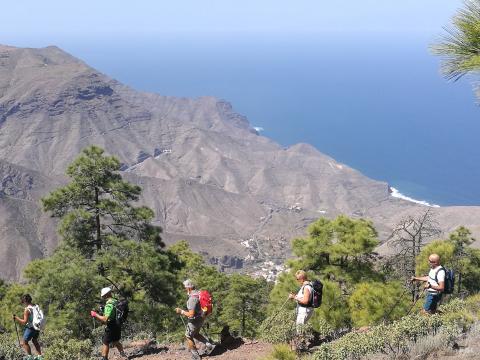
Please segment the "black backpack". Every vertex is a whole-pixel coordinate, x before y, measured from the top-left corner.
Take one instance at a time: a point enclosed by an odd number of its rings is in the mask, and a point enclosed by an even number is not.
[[[435,274],[435,279],[434,279],[437,283],[438,284],[437,276],[439,271],[444,270],[445,272],[444,290],[443,293],[446,294],[453,294],[454,290],[455,280],[455,274],[454,270],[450,269],[447,269],[442,266]]]
[[[320,307],[322,303],[323,289],[323,285],[321,281],[319,280],[312,280],[310,284],[313,290],[311,296],[310,304],[309,305],[314,308],[316,308]]]
[[[121,299],[116,302],[115,307],[115,323],[120,326],[121,325],[127,320],[129,311],[128,301],[125,299]]]

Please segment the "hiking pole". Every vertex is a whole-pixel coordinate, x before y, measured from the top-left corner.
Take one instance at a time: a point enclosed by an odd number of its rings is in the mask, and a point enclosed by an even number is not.
[[[409,288],[406,288],[402,294],[399,298],[393,305],[390,309],[387,314],[386,314],[382,317],[382,321],[386,321],[393,311],[397,306],[403,299],[405,296],[410,290]]]
[[[15,319],[15,315],[13,315],[13,319],[15,327],[17,338],[19,347],[21,347],[19,336],[19,335],[16,322]]]
[[[186,330],[188,330],[187,326],[184,319],[181,314],[179,315]]]
[[[275,320],[278,315],[283,309],[290,299],[289,297],[288,297],[278,310],[276,314],[270,319],[270,323],[274,321],[272,320]],[[263,331],[263,325],[260,329]],[[265,325],[266,327],[266,324]]]
[[[420,294],[419,295],[416,299],[413,304],[410,308],[406,315],[407,317],[410,314],[413,309],[420,298],[425,294],[425,290]]]

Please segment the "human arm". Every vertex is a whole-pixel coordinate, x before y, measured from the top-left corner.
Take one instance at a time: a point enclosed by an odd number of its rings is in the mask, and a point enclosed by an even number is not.
[[[109,319],[113,312],[115,304],[112,302],[107,302],[107,303],[104,308],[103,313],[103,315],[101,315],[96,312],[92,310],[91,313],[90,313],[93,318],[95,318],[103,323],[107,323]]]
[[[299,297],[297,294],[295,297],[296,302],[302,305],[308,305],[310,301],[310,298],[311,292],[308,286],[305,286],[303,292],[303,296]]]
[[[430,288],[437,291],[442,292],[444,291],[445,287],[445,280],[446,272],[442,267],[441,269],[437,271],[434,281],[428,281],[426,285],[425,286],[426,289]]]
[[[194,318],[196,314],[196,310],[197,310],[197,314],[200,309],[200,301],[198,296],[192,295],[193,296],[189,296],[187,303],[187,310],[185,310],[178,308],[175,309],[176,313],[182,315],[186,316],[188,318]]]
[[[104,323],[106,323],[108,321],[108,317],[104,315],[103,316],[92,310],[91,312],[91,316],[96,319]]]
[[[178,314],[183,315],[189,318],[194,317],[195,311],[194,309],[189,310],[185,310],[178,308],[176,308],[175,311]]]
[[[13,316],[14,320],[21,324],[22,325],[26,325],[28,323],[28,319],[30,314],[30,310],[29,312],[28,308],[25,308],[23,316],[23,318],[20,318],[14,315]]]
[[[417,281],[428,282],[429,277],[427,276],[418,277],[412,276],[411,279],[412,283],[413,281]]]
[[[443,292],[445,288],[445,284],[444,281],[439,281],[439,285],[438,286],[427,282],[427,284],[425,284],[425,289],[431,288],[432,289],[436,290],[440,292]]]

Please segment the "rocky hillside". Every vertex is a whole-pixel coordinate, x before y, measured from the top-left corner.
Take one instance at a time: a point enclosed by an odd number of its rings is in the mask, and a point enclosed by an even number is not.
[[[73,160],[83,148],[91,144],[99,145],[122,160],[124,176],[144,188],[143,202],[156,210],[156,223],[164,228],[164,238],[167,243],[182,239],[188,239],[193,247],[224,268],[247,266],[268,273],[288,255],[288,245],[291,238],[303,234],[307,225],[320,216],[334,217],[339,214],[372,219],[379,230],[381,239],[386,239],[393,224],[407,214],[422,210],[423,206],[391,197],[387,183],[375,181],[321,153],[310,145],[300,144],[286,148],[259,134],[250,126],[246,118],[234,112],[230,104],[222,100],[209,97],[195,99],[177,98],[137,92],[100,73],[56,47],[25,49],[0,45],[0,250],[0,275],[9,279],[18,278],[22,268],[29,260],[46,254],[53,249],[57,241],[52,220],[40,211],[39,198],[66,180],[63,174],[67,164]],[[480,234],[480,207],[447,207],[434,210],[446,232],[460,225],[469,226],[476,234]]]

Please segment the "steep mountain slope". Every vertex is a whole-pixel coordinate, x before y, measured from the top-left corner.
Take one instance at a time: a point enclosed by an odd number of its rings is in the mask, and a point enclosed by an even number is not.
[[[63,175],[66,167],[83,148],[91,144],[100,145],[123,162],[124,177],[144,187],[143,202],[155,209],[157,215],[156,222],[164,228],[164,238],[168,242],[187,238],[195,249],[216,257],[226,266],[240,267],[246,262],[263,268],[267,260],[282,261],[288,254],[288,245],[291,238],[303,234],[306,226],[320,216],[332,217],[342,213],[352,216],[371,218],[380,231],[381,239],[386,238],[393,223],[406,214],[423,210],[422,206],[391,197],[386,183],[375,181],[321,153],[308,144],[299,144],[286,149],[255,132],[244,117],[235,113],[227,102],[210,97],[192,99],[168,97],[137,92],[98,72],[57,48],[28,49],[0,46],[0,157],[1,165],[0,180],[10,178],[31,180],[16,182],[16,192],[5,192],[0,199],[0,247],[7,250],[0,253],[1,275],[10,278],[17,278],[26,262],[47,252],[55,246],[53,223],[39,208],[39,199],[51,189],[66,181]],[[480,232],[480,207],[435,209],[446,231],[462,224]],[[239,257],[233,260],[224,255]]]

